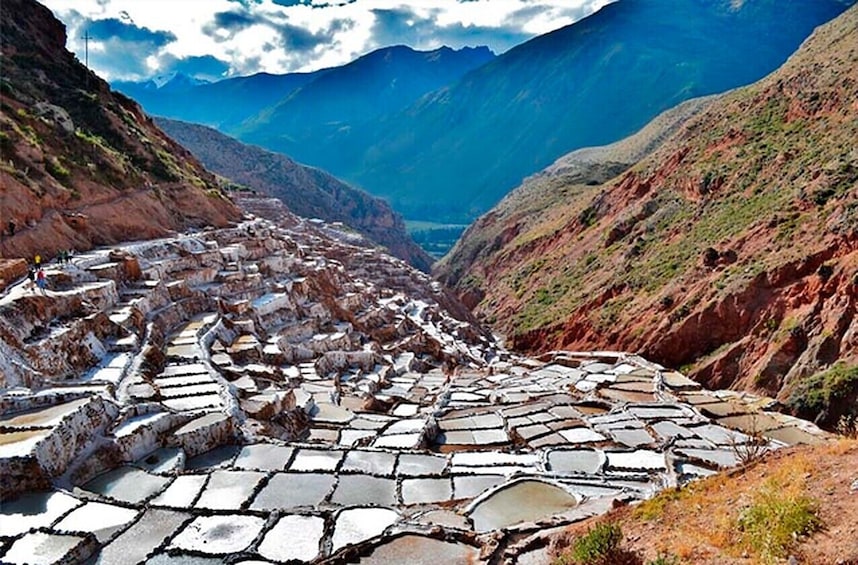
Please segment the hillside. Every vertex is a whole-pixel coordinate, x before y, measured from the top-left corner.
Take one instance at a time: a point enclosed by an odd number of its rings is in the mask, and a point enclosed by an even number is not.
[[[498,205],[471,225],[449,253],[433,267],[435,274],[449,286],[460,286],[468,268],[476,262],[487,260],[504,245],[517,235],[539,225],[548,214],[587,187],[601,184],[618,176],[653,151],[688,120],[704,109],[717,97],[713,96],[689,100],[663,113],[634,135],[606,146],[579,149],[562,157],[546,169],[526,179],[524,183],[505,197]],[[464,297],[469,306],[474,307],[482,298],[480,291]],[[581,187],[578,191],[572,187]]]
[[[162,129],[188,149],[210,170],[231,180],[282,200],[293,213],[309,218],[318,218],[331,222],[343,222],[422,271],[429,271],[432,261],[407,235],[402,218],[383,200],[351,187],[319,169],[303,166],[285,156],[241,143],[210,128],[156,117],[156,122]]]
[[[758,80],[781,65],[814,28],[841,13],[847,5],[839,0],[751,0],[737,3],[730,0],[620,0],[585,19],[515,47],[451,85],[426,96],[402,112],[382,118],[354,134],[366,143],[353,167],[348,158],[341,163],[323,161],[309,155],[293,154],[305,163],[322,166],[334,174],[385,198],[407,218],[449,222],[469,222],[498,202],[525,177],[551,164],[557,158],[578,148],[612,143],[638,130],[657,115],[687,99],[720,92]]]
[[[833,22],[820,28],[781,69],[754,85],[725,95],[689,121],[656,151],[615,180],[598,186],[546,174],[552,192],[566,195],[548,207],[541,203],[526,221],[504,206],[489,213],[466,235],[441,273],[472,303],[479,302],[476,311],[524,350],[597,347],[635,350],[665,365],[685,367],[695,379],[711,387],[749,389],[775,396],[798,413],[832,426],[844,411],[854,410],[858,379],[858,336],[855,319],[858,265],[858,117],[858,10],[855,6]],[[530,186],[524,186],[511,202],[526,200]],[[490,253],[474,253],[481,241],[490,242]],[[843,362],[811,379],[805,379],[839,361]]]
[[[132,100],[111,91],[107,84],[85,68],[66,48],[66,28],[44,7],[30,0],[4,0],[0,37],[2,53],[2,81],[0,91],[0,146],[3,152],[0,167],[0,219],[4,233],[0,247],[1,257],[53,256],[58,250],[73,248],[81,250],[122,240],[161,237],[173,230],[224,224],[240,217],[240,211],[221,193],[216,180],[185,150],[160,131]],[[15,236],[8,236],[9,221],[16,225]]]
[[[666,563],[693,563],[699,565],[739,565],[751,563],[786,562],[785,557],[794,556],[790,562],[818,565],[852,564],[858,562],[858,474],[843,471],[858,468],[858,444],[855,440],[842,439],[824,446],[795,448],[772,454],[750,466],[723,472],[713,477],[665,492],[641,505],[621,507],[604,516],[585,521],[552,538],[546,554],[559,558],[570,555],[572,545],[598,523],[619,526],[623,539],[620,546],[630,558],[628,564],[641,564],[662,556]],[[806,515],[813,515],[815,525],[807,535],[790,536],[790,532]],[[801,509],[810,509],[803,515]]]

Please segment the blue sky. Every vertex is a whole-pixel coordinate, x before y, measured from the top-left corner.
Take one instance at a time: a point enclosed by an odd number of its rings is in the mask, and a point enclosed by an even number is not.
[[[84,33],[89,34],[89,65],[107,80],[140,80],[177,71],[208,80],[263,72],[278,73],[305,71],[344,64],[377,48],[401,43],[425,51],[445,45],[452,47],[487,45],[498,54],[532,37],[577,21],[613,0],[157,0],[42,0],[68,28],[68,48],[84,60]]]

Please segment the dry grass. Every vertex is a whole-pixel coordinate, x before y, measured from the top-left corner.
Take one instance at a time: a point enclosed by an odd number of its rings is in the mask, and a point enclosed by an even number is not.
[[[639,555],[644,563],[656,561],[659,555],[674,556],[683,563],[706,564],[730,564],[771,563],[793,554],[803,563],[818,565],[840,563],[858,563],[858,496],[850,492],[850,484],[858,478],[858,440],[843,438],[815,447],[793,448],[770,453],[754,463],[692,483],[683,488],[668,490],[638,505],[618,509],[602,519],[617,522],[624,534],[623,549]],[[585,534],[592,524],[584,523],[570,528],[567,539],[572,540]]]

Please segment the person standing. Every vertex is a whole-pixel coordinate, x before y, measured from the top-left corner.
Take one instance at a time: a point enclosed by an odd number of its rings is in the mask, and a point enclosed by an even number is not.
[[[26,288],[28,290],[34,290],[35,284],[36,274],[36,270],[32,265],[28,265],[28,275],[27,273],[28,280],[28,284]]]
[[[45,272],[42,268],[39,268],[36,274],[36,284],[41,291],[42,295],[46,295],[46,284],[47,284]]]

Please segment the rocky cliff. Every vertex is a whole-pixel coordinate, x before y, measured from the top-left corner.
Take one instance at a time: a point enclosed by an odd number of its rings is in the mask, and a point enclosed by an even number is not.
[[[45,7],[30,0],[4,0],[1,29],[2,77],[0,84],[0,218],[4,234],[0,248],[2,257],[30,257],[38,253],[48,258],[61,249],[85,249],[122,240],[154,237],[193,226],[224,225],[241,214],[221,191],[216,180],[190,154],[160,131],[134,102],[115,92],[65,49],[66,28]],[[9,235],[10,221],[15,224],[15,235]]]
[[[801,413],[832,425],[843,412],[853,408],[858,386],[858,326],[855,321],[858,273],[858,103],[858,9],[854,8],[818,30],[781,69],[754,85],[726,95],[692,118],[650,155],[611,182],[559,174],[545,174],[522,186],[512,203],[534,201],[532,217],[522,219],[503,205],[486,215],[465,236],[439,273],[520,349],[616,347],[639,351],[663,364],[687,367],[695,378],[710,386],[750,389],[775,395]],[[481,236],[489,251],[472,251]],[[494,235],[480,235],[490,227]]]
[[[385,201],[348,185],[322,170],[302,165],[283,155],[270,152],[254,146],[246,145],[211,128],[163,118],[156,118],[156,123],[175,139],[190,150],[212,171],[233,181],[263,192],[282,200],[293,213],[309,218],[319,218],[329,222],[342,222],[420,270],[428,272],[433,261],[406,233],[404,221]]]

